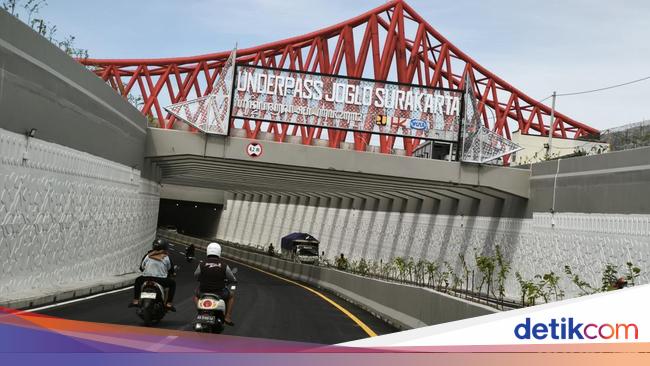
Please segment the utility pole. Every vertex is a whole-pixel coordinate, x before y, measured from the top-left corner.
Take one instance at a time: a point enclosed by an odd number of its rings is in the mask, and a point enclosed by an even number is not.
[[[552,95],[552,105],[550,118],[550,122],[548,136],[548,140],[547,155],[549,158],[551,157],[552,145],[554,118],[555,109],[556,97],[556,91],[554,91]]]

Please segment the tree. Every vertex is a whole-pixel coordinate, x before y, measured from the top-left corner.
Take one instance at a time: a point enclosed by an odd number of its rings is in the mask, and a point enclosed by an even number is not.
[[[405,280],[405,276],[407,271],[407,263],[405,259],[401,257],[398,257],[394,258],[393,262],[398,272],[398,280],[403,281]]]
[[[524,280],[519,272],[515,272],[516,279],[520,286],[522,299],[522,306],[530,306],[535,305],[536,299],[541,296],[539,286],[534,281],[530,280]]]
[[[475,254],[476,267],[482,274],[481,281],[478,288],[478,292],[481,293],[484,284],[487,283],[487,288],[486,295],[489,296],[493,276],[496,265],[496,260],[494,257]]]
[[[496,263],[498,266],[497,279],[498,295],[499,299],[502,303],[503,308],[503,300],[505,296],[505,282],[508,274],[510,270],[510,265],[503,256],[501,249],[498,244],[495,249],[496,249]]]

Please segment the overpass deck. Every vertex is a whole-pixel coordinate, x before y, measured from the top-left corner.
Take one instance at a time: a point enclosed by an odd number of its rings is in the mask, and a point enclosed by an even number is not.
[[[479,165],[358,151],[257,140],[262,147],[262,156],[252,157],[247,154],[247,147],[251,140],[236,137],[211,136],[175,130],[149,129],[147,138],[146,157],[161,169],[161,181],[165,183],[232,191],[281,192],[285,193],[300,192],[331,194],[371,194],[375,192],[403,192],[444,197],[466,197],[480,199],[488,197],[500,199],[515,198],[528,199],[530,170],[503,167]]]

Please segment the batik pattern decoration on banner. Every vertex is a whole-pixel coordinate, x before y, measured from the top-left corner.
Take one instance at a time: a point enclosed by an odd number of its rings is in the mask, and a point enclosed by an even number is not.
[[[449,141],[458,141],[463,91],[427,87],[364,79],[356,79],[337,76],[293,71],[246,65],[237,65],[236,70],[237,77],[232,117],[242,119],[284,123],[427,139]]]
[[[193,100],[181,102],[165,107],[167,111],[177,118],[205,133],[221,135],[227,135],[228,131],[233,79],[235,70],[236,53],[236,49],[234,49],[219,74],[215,79],[212,89],[208,95]]]

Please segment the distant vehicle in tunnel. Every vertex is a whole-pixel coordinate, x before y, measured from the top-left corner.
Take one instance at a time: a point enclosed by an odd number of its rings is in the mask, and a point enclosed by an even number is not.
[[[297,262],[309,264],[319,264],[319,254],[318,247],[320,243],[316,238],[306,233],[295,232],[286,236],[281,239],[281,252],[283,256]]]
[[[187,262],[191,262],[194,260],[195,254],[195,246],[192,244],[191,244],[187,247],[186,252],[186,258]]]

